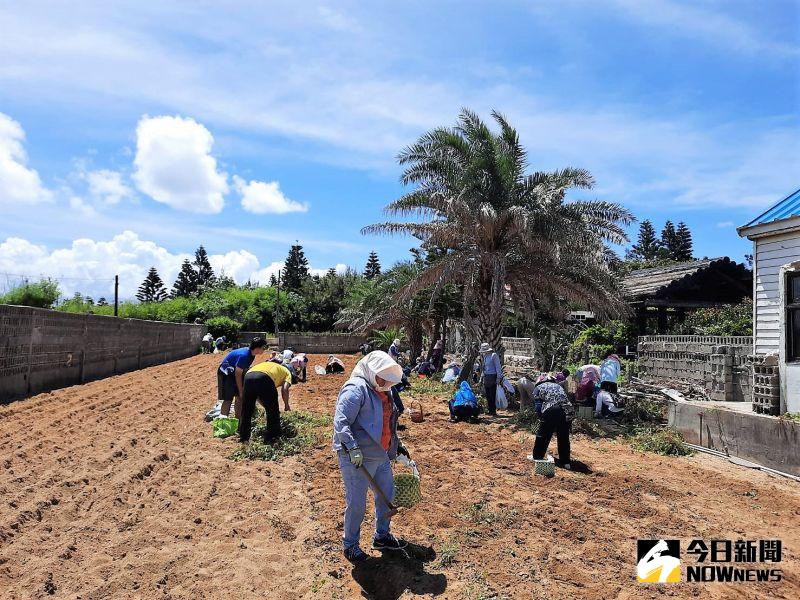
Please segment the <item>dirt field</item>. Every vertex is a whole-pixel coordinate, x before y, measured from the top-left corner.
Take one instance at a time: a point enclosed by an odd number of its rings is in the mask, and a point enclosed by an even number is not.
[[[559,472],[552,480],[534,476],[525,455],[530,452],[531,435],[502,427],[503,418],[476,426],[447,423],[445,405],[428,399],[426,422],[408,425],[402,436],[423,471],[423,503],[395,517],[394,532],[415,543],[412,559],[378,556],[356,570],[341,558],[342,489],[334,457],[327,442],[302,455],[274,463],[229,461],[237,441],[213,439],[203,415],[215,400],[215,356],[201,356],[43,395],[0,408],[0,598],[60,597],[90,599],[123,598],[417,598],[658,598],[663,596],[717,598],[800,598],[800,486],[710,457],[670,458],[634,452],[625,443],[574,437],[573,455],[586,466],[584,472]],[[641,585],[634,580],[636,538],[782,539],[784,582],[766,583]],[[309,369],[309,383],[293,388],[293,407],[330,415],[343,376],[318,377]],[[371,533],[369,523],[363,529],[365,548]]]

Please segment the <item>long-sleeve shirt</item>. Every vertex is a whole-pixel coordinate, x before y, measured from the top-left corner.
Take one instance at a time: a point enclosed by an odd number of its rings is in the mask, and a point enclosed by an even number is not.
[[[485,355],[483,359],[483,375],[497,375],[498,379],[503,373],[501,364],[498,356],[494,351]]]
[[[616,360],[609,358],[602,363],[600,368],[601,382],[617,382],[620,372],[620,363]]]

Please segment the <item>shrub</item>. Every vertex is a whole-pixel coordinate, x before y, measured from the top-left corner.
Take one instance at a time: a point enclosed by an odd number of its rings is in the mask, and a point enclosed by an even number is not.
[[[222,316],[207,319],[206,324],[210,333],[216,338],[224,335],[229,342],[236,340],[241,330],[241,324],[228,317]]]
[[[575,362],[582,363],[584,355],[588,352],[591,360],[597,360],[602,358],[606,352],[612,351],[626,343],[630,336],[630,325],[621,321],[612,321],[604,325],[598,324],[593,325],[583,330],[577,335],[570,348],[570,359]]]
[[[751,336],[753,329],[752,317],[753,313],[753,304],[752,299],[748,297],[738,304],[719,307],[699,309],[687,317],[685,321],[679,326],[677,333],[685,335],[731,336]]]
[[[60,291],[57,282],[49,279],[44,279],[36,283],[27,283],[11,289],[7,293],[0,295],[0,304],[7,304],[40,308],[52,308],[57,301],[60,295]]]

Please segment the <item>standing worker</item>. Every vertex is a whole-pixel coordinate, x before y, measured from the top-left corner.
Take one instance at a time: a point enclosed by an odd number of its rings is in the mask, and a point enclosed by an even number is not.
[[[554,433],[557,437],[559,461],[562,467],[568,470],[570,469],[570,428],[575,415],[575,410],[562,386],[553,377],[537,383],[533,393],[536,411],[540,416],[540,421],[534,444],[532,458],[538,460],[544,459],[548,447]]]
[[[484,382],[484,389],[487,401],[488,410],[488,414],[492,416],[497,416],[496,409],[496,403],[497,385],[501,383],[504,377],[501,363],[497,354],[488,343],[482,343],[479,350],[481,357],[481,365]]]
[[[290,411],[289,396],[290,388],[292,381],[292,374],[286,367],[269,360],[265,360],[252,366],[244,377],[244,393],[243,407],[239,431],[241,443],[246,443],[250,439],[252,419],[257,401],[261,403],[266,413],[266,425],[263,442],[269,444],[281,435],[280,412],[278,401],[278,389],[280,389],[285,411]]]
[[[334,419],[333,449],[337,454],[345,490],[346,509],[344,515],[343,545],[345,558],[353,563],[362,562],[369,558],[359,546],[361,524],[365,516],[368,487],[372,487],[375,500],[375,532],[372,547],[378,550],[400,550],[407,544],[390,534],[389,507],[374,486],[379,486],[390,502],[394,496],[394,485],[391,461],[399,454],[410,456],[396,435],[399,414],[390,395],[392,386],[400,382],[402,377],[402,368],[385,352],[373,351],[361,359],[354,368],[350,378],[341,389],[336,404]],[[370,482],[363,470],[367,471],[374,481]]]
[[[255,337],[247,348],[236,349],[227,354],[221,363],[217,373],[218,379],[218,400],[222,402],[220,415],[228,418],[233,397],[238,397],[235,406],[235,416],[240,419],[244,384],[244,374],[253,362],[255,358],[263,353],[267,342],[262,337]]]

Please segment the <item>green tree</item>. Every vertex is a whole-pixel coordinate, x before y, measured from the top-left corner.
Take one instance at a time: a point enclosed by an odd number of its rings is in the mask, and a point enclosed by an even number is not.
[[[374,251],[372,251],[369,256],[365,268],[364,273],[364,277],[368,279],[372,279],[373,278],[381,273],[381,267],[377,253]]]
[[[138,289],[136,297],[141,303],[152,302],[161,302],[167,298],[167,293],[162,281],[155,267],[151,267],[146,277]]]
[[[677,261],[689,261],[693,259],[693,243],[691,231],[684,222],[680,222],[675,233],[676,240],[675,245],[674,254],[672,258]]]
[[[38,308],[52,308],[58,300],[60,294],[60,290],[57,282],[50,279],[43,279],[36,283],[30,283],[26,282],[21,285],[14,287],[4,294],[0,294],[0,304],[5,304]]]
[[[274,273],[270,275],[269,284],[270,287],[277,287],[277,279]]]
[[[208,255],[203,245],[200,245],[195,254],[194,266],[196,269],[196,279],[198,288],[202,288],[209,285],[213,285],[215,281],[215,275],[209,260]]]
[[[606,244],[626,242],[624,227],[633,221],[632,215],[618,204],[595,201],[566,201],[566,192],[573,188],[590,189],[595,181],[587,171],[575,168],[526,174],[527,158],[516,131],[499,113],[492,113],[500,131],[495,134],[476,114],[464,109],[455,128],[436,128],[402,151],[398,160],[405,168],[401,181],[416,188],[386,207],[390,215],[424,217],[421,222],[386,222],[364,228],[365,233],[411,234],[440,252],[404,289],[404,294],[451,283],[461,286],[466,332],[474,342],[486,341],[502,353],[501,333],[507,306],[511,304],[519,314],[530,315],[539,312],[562,312],[574,302],[602,316],[624,310],[618,283],[605,258]]]
[[[193,267],[191,262],[187,259],[183,263],[176,280],[173,285],[172,294],[172,298],[189,297],[195,294],[198,290],[197,277],[197,273]]]
[[[301,245],[295,243],[291,248],[285,262],[285,265],[283,270],[282,285],[285,289],[295,291],[300,289],[304,281],[310,276],[309,271],[308,262],[305,256]]]
[[[649,261],[658,258],[660,249],[660,244],[656,237],[655,230],[650,220],[643,220],[640,225],[637,241],[637,243],[632,246],[627,255],[628,259],[643,261]]]
[[[102,297],[98,299],[97,305],[100,306],[108,306],[108,302],[105,297]]]
[[[660,240],[660,245],[666,258],[675,260],[675,257],[677,249],[677,240],[676,231],[673,223],[669,220],[667,220],[661,233]]]

